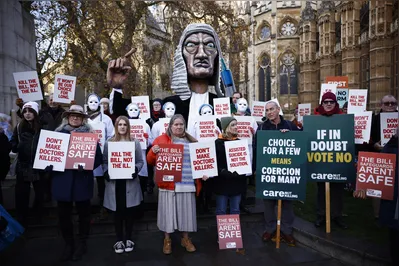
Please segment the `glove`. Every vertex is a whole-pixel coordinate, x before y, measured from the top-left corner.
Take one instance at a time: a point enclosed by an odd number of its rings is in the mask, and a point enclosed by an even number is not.
[[[146,139],[150,138],[149,137],[148,133],[143,133],[144,138]]]
[[[53,165],[51,165],[47,166],[44,170],[46,172],[52,172],[53,170]]]
[[[137,178],[138,174],[138,169],[139,168],[135,167],[135,173],[132,174],[133,181],[135,178]]]
[[[78,165],[78,172],[83,172],[84,171],[84,167],[82,165]]]
[[[111,181],[107,170],[106,172],[105,170],[104,175],[104,179],[108,182],[110,182]]]
[[[24,103],[22,99],[21,98],[17,98],[15,102],[15,103],[18,107],[22,108]]]

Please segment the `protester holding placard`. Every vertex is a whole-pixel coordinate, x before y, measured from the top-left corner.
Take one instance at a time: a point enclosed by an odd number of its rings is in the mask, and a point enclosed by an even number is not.
[[[40,220],[42,213],[44,191],[43,190],[43,184],[39,170],[33,169],[34,160],[37,147],[42,126],[38,115],[39,107],[36,102],[26,102],[22,108],[22,114],[23,118],[19,124],[15,127],[11,141],[12,145],[12,151],[18,154],[16,168],[15,204],[17,213],[17,219],[25,228],[28,224],[28,217],[30,193],[30,187],[32,183],[35,193],[35,201],[34,205],[35,209],[35,213]]]
[[[79,164],[78,169],[67,169],[63,172],[55,171],[52,172],[52,193],[53,197],[57,202],[59,224],[62,236],[66,244],[64,251],[61,258],[64,261],[71,260],[80,260],[87,250],[86,241],[88,237],[90,229],[90,201],[93,197],[94,181],[93,170],[84,170],[83,166]],[[85,114],[83,108],[78,105],[72,105],[69,110],[63,113],[63,119],[62,124],[54,131],[69,134],[72,132],[88,132],[93,133],[87,121],[88,115]],[[76,207],[79,218],[79,241],[75,249],[72,216],[72,212],[74,202]],[[94,169],[102,164],[102,156],[100,146],[97,144],[94,163]],[[45,169],[51,171],[53,167],[50,165]]]
[[[157,153],[161,151],[159,144],[179,144],[184,145],[182,177],[182,182],[172,182],[164,181],[158,182],[159,193],[158,198],[158,203],[157,224],[159,229],[164,232],[165,238],[164,237],[163,254],[172,254],[172,244],[170,236],[175,230],[179,230],[182,234],[181,245],[189,252],[194,252],[196,249],[188,236],[188,232],[197,232],[196,202],[195,199],[195,193],[199,194],[201,187],[201,183],[198,178],[194,183],[192,176],[189,147],[189,143],[198,141],[186,132],[186,123],[182,115],[178,114],[171,118],[166,134],[161,135],[154,140],[153,146],[147,155],[147,162],[151,165],[155,166],[157,159]],[[208,177],[204,175],[203,179],[206,180]]]
[[[167,102],[163,105],[162,109],[165,115],[165,117],[163,120],[162,118],[157,121],[153,126],[151,130],[151,134],[154,139],[166,132],[166,129],[170,123],[165,121],[167,121],[175,114],[176,106],[171,102]]]
[[[237,116],[235,115],[246,116],[251,116],[250,109],[249,109],[247,100],[244,98],[240,98],[236,100],[235,106],[236,112],[232,113],[232,115]]]
[[[150,118],[146,120],[147,124],[152,128],[152,127],[155,123],[159,121],[159,119],[165,117],[165,115],[162,109],[162,100],[158,98],[156,98],[152,100],[151,118],[150,116]]]
[[[105,172],[106,184],[104,199],[104,207],[114,212],[114,222],[117,241],[113,246],[115,253],[120,254],[124,252],[129,252],[133,251],[135,243],[131,240],[135,207],[140,205],[140,204],[143,199],[139,178],[137,178],[144,165],[140,144],[138,140],[132,138],[130,134],[130,126],[129,119],[124,116],[120,116],[116,119],[115,126],[115,136],[110,139],[105,143],[103,157],[104,169],[108,169],[108,142],[128,142],[133,141],[135,144],[135,160],[134,164],[135,168],[134,173],[132,172],[132,179],[110,179],[107,171]],[[125,223],[125,234],[123,234],[123,223]]]

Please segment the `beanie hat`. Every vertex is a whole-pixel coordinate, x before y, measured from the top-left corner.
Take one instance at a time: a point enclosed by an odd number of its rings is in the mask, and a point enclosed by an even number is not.
[[[222,117],[221,120],[222,131],[225,132],[226,130],[226,129],[232,121],[236,121],[236,118],[235,118],[231,116],[227,117]]]
[[[155,103],[153,102],[158,102],[162,105],[163,104],[161,99],[159,98],[155,98],[155,100],[154,98],[152,102]]]
[[[331,92],[327,92],[323,94],[321,102],[323,103],[326,99],[330,99],[336,102],[337,102],[336,97],[337,96],[333,93]]]
[[[110,101],[108,98],[103,98],[100,100],[100,104],[104,103],[108,103],[109,105]]]
[[[37,115],[39,112],[39,108],[38,103],[31,101],[32,102],[28,102],[23,105],[22,110],[22,114],[25,108],[29,108],[33,109],[36,113]]]

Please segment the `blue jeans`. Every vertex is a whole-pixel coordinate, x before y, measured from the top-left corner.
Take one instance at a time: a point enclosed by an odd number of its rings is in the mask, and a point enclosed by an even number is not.
[[[230,214],[240,214],[240,208],[241,194],[232,196],[220,195],[216,195],[216,215],[222,215],[226,214],[228,199],[230,202]]]

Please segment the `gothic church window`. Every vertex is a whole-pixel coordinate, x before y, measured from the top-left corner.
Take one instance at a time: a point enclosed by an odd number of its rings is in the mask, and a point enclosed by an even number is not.
[[[298,86],[297,71],[298,73],[296,62],[296,57],[291,51],[284,53],[280,60],[279,76],[280,80],[280,95],[295,94],[299,93],[298,92]]]
[[[259,28],[258,27],[257,33],[258,39],[262,41],[270,39],[271,35],[271,26],[265,21],[263,21],[263,22]]]
[[[258,77],[259,85],[259,89],[258,93],[259,97],[259,101],[267,101],[271,99],[271,66],[270,68],[271,62],[270,58],[267,54],[263,54],[260,59],[259,62]]]
[[[293,22],[289,20],[286,21],[286,22],[282,24],[280,31],[282,36],[292,36],[296,34],[297,28]]]

